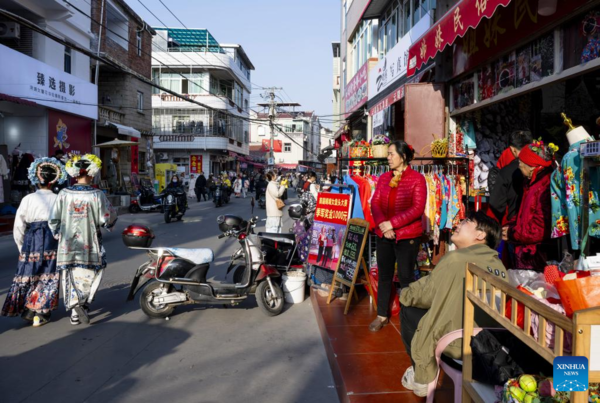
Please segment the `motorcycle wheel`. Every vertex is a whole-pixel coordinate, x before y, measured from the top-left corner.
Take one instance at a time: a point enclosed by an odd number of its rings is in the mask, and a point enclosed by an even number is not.
[[[140,297],[140,306],[143,312],[148,316],[154,318],[165,318],[171,315],[175,308],[164,304],[162,305],[156,305],[151,302],[152,298],[168,292],[165,288],[163,288],[161,283],[157,282],[153,282],[144,288]]]
[[[275,295],[274,296],[267,281],[264,281],[258,285],[255,295],[258,305],[267,316],[277,316],[282,312],[284,305],[284,297],[283,292],[278,284],[273,283],[273,287],[275,291]]]
[[[141,210],[139,206],[135,205],[130,205],[129,208],[129,212],[133,214],[137,213]]]
[[[166,224],[167,222],[167,224],[171,222],[171,216],[170,211],[166,210],[164,213],[164,220]]]

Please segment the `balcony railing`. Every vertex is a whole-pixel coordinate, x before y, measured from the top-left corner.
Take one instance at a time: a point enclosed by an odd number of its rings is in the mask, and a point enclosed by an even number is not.
[[[105,107],[99,106],[99,120],[103,120],[110,121],[116,123],[123,123],[125,116],[125,114],[113,109]]]

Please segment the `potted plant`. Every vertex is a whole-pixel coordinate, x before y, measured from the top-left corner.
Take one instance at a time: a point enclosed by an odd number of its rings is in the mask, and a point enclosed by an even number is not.
[[[372,153],[374,158],[386,158],[388,154],[388,149],[391,142],[390,138],[382,134],[378,134],[373,137],[371,141],[372,149]]]

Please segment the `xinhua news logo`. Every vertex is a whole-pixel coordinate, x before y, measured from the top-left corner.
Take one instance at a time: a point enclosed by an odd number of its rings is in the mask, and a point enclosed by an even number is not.
[[[586,357],[576,356],[563,356],[561,357],[555,357],[553,364],[553,377],[554,389],[558,391],[587,391],[589,384],[588,376],[589,376],[588,360]]]

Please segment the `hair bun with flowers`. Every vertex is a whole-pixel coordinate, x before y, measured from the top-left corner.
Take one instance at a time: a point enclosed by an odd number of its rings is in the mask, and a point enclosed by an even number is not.
[[[549,161],[554,159],[554,155],[560,148],[553,143],[545,145],[541,138],[536,139],[538,140],[534,140],[530,147],[532,151],[545,160]]]
[[[99,173],[102,166],[100,158],[93,154],[86,154],[82,156],[77,155],[72,156],[66,163],[66,171],[70,176],[75,178],[86,175],[92,177],[93,177]]]
[[[28,169],[28,178],[33,185],[41,185],[45,186],[55,184],[53,183],[63,184],[67,179],[67,173],[61,163],[55,158],[43,157],[35,160]]]

